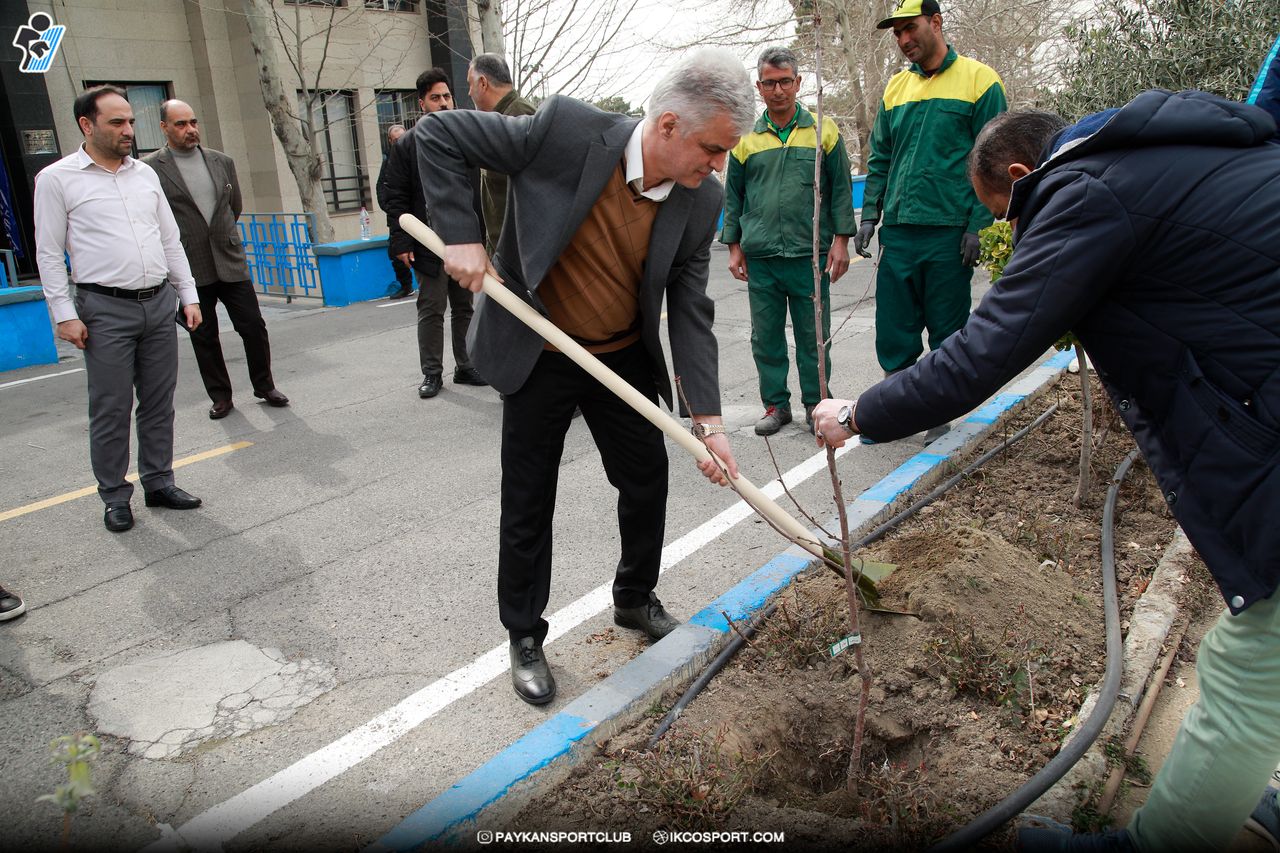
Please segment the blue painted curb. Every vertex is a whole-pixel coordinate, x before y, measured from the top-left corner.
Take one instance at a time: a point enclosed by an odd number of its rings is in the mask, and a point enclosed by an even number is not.
[[[479,816],[536,773],[597,744],[627,723],[652,697],[695,672],[722,647],[730,630],[724,614],[736,622],[748,619],[770,599],[818,561],[796,545],[780,553],[715,600],[680,627],[494,757],[403,820],[377,842],[364,849],[369,853],[415,850],[427,845],[457,844],[473,836]],[[1004,417],[1056,379],[1074,357],[1070,350],[1055,354],[978,409],[927,449],[913,456],[848,505],[851,535],[855,536],[888,517],[893,504],[913,489],[925,487],[943,471],[942,464],[982,439]]]

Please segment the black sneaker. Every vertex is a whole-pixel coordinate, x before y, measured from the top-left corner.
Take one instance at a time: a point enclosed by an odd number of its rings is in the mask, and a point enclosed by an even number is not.
[[[395,300],[400,299],[412,295],[414,291],[411,286],[401,286],[398,290],[390,295],[388,299]]]
[[[629,608],[621,608],[615,604],[613,609],[614,621],[619,626],[643,631],[653,640],[660,640],[678,627],[681,623],[668,614],[654,592],[649,592],[649,601],[639,607]]]
[[[461,384],[481,387],[488,386],[488,384],[473,367],[460,368],[455,370],[452,381],[456,384]]]
[[[440,391],[442,387],[442,375],[437,373],[425,375],[421,384],[418,389],[419,398],[431,398],[437,395]]]
[[[0,587],[0,622],[14,619],[26,612],[26,606],[21,597]]]

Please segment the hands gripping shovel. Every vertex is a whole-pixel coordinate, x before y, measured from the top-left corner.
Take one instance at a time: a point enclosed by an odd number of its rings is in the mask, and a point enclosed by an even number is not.
[[[753,510],[783,534],[817,557],[837,566],[841,563],[839,555],[819,542],[811,532],[743,476],[734,479],[729,476],[723,462],[677,420],[644,396],[557,327],[491,276],[486,275],[483,285],[483,293],[504,307],[604,385],[678,444],[700,463],[712,459],[723,469],[731,486]],[[420,243],[441,258],[445,257],[445,244],[431,229],[411,214],[403,214],[399,220],[401,227]],[[868,605],[877,607],[878,595],[874,580],[860,571],[857,580],[860,593]]]

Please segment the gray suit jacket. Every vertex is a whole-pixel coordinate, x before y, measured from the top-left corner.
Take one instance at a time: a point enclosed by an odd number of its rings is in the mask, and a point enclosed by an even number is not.
[[[476,166],[509,174],[508,211],[493,261],[508,288],[544,315],[548,314],[536,294],[538,286],[573,237],[620,162],[637,119],[605,112],[570,98],[556,96],[544,101],[535,115],[514,117],[470,110],[442,111],[426,115],[414,127],[423,186],[435,229],[446,244],[483,243],[483,232],[472,207],[468,171]],[[673,365],[691,407],[698,414],[719,414],[718,347],[713,333],[714,303],[706,294],[710,249],[723,199],[723,188],[711,177],[694,190],[677,185],[660,207],[653,227],[639,295],[642,340],[647,351],[657,393],[672,406],[672,388],[659,333],[664,295]],[[543,339],[507,311],[481,296],[467,337],[473,365],[498,391],[512,394],[524,384],[543,349]]]
[[[237,223],[242,207],[241,195],[233,159],[213,149],[201,148],[217,194],[217,199],[212,221],[207,223],[192,197],[169,150],[166,146],[142,158],[157,173],[180,230],[182,244],[198,287],[220,282],[234,282],[250,280],[250,274]]]

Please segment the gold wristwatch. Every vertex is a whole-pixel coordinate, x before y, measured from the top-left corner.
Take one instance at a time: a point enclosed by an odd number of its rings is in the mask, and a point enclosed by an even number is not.
[[[702,423],[694,422],[691,428],[691,432],[695,437],[704,438],[714,434],[726,434],[726,427],[722,424],[716,424]]]

